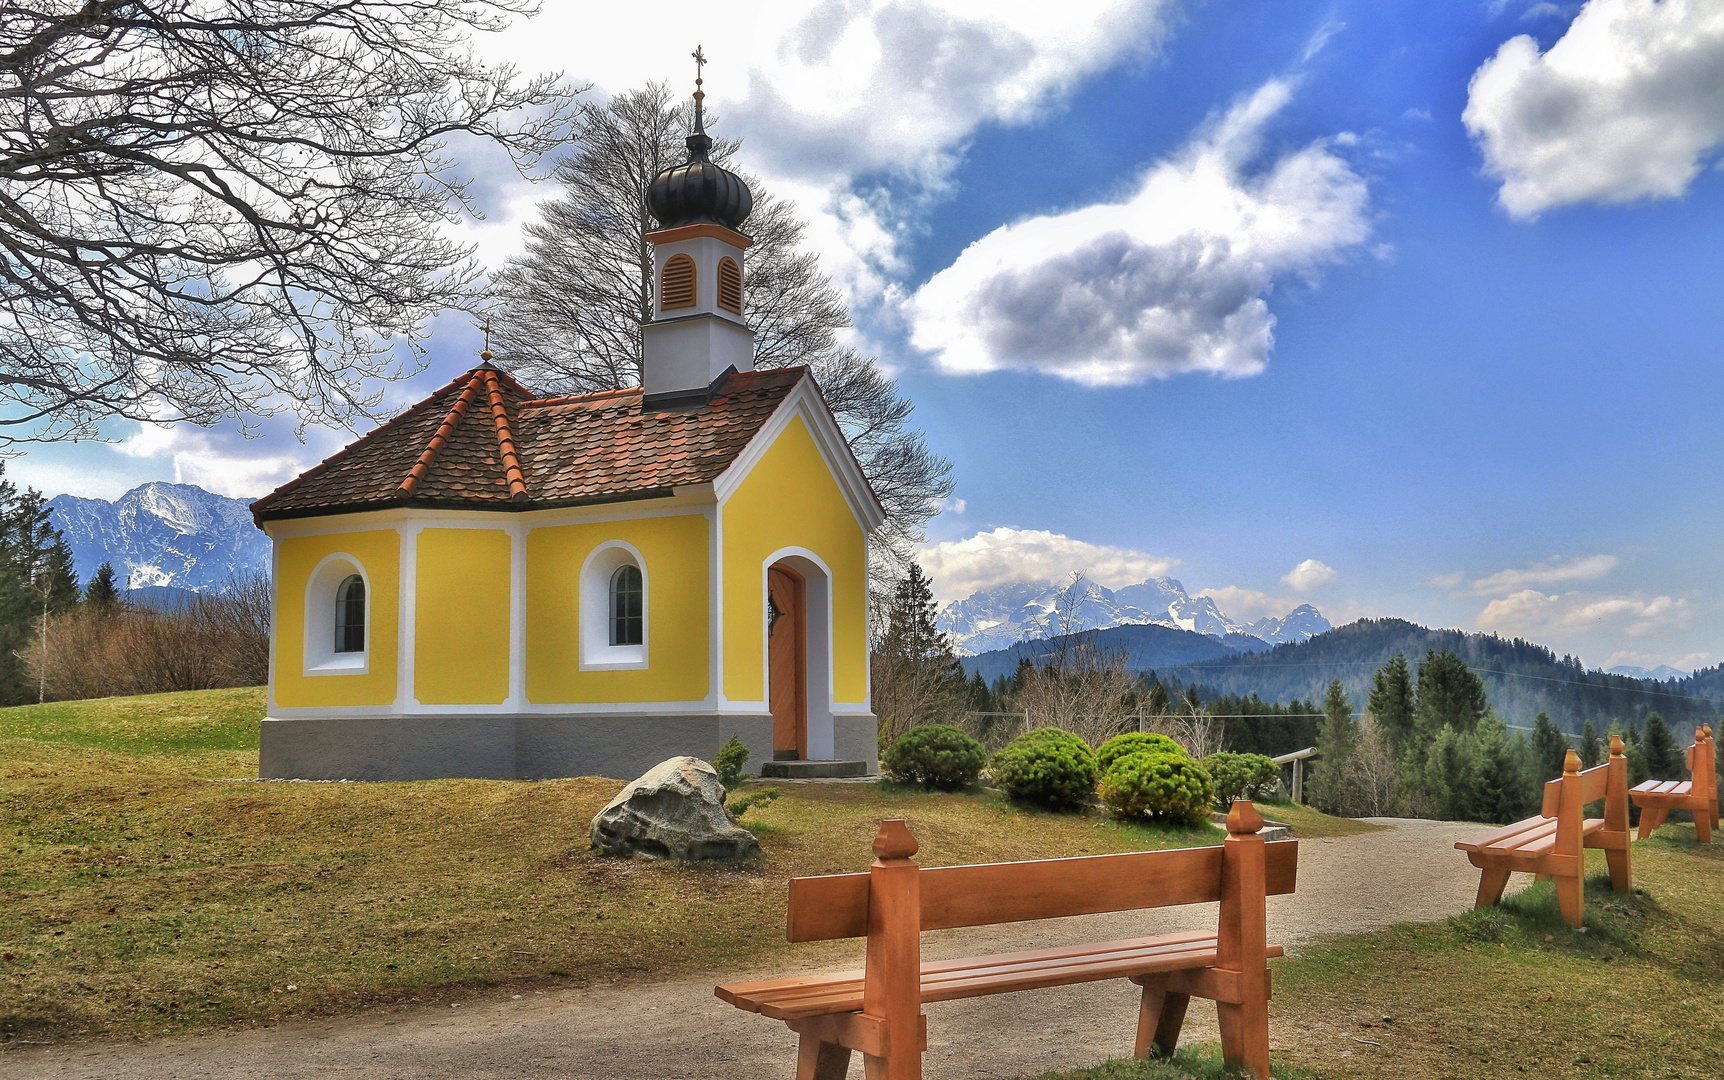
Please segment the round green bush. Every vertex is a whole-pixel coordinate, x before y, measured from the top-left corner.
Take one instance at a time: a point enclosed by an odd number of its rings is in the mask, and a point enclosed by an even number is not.
[[[913,728],[893,742],[882,759],[882,765],[895,779],[943,791],[961,790],[975,783],[987,761],[986,751],[978,741],[951,725],[928,724]]]
[[[1182,754],[1149,751],[1141,751],[1116,760],[1101,782],[1100,797],[1118,817],[1195,824],[1205,819],[1212,796],[1212,780],[1202,766]]]
[[[1280,768],[1268,757],[1256,754],[1244,754],[1221,752],[1204,757],[1200,763],[1212,778],[1216,805],[1226,810],[1237,799],[1257,799],[1273,789],[1280,776]]]
[[[1160,734],[1132,732],[1114,736],[1103,743],[1097,753],[1098,766],[1104,774],[1115,761],[1129,754],[1139,752],[1162,752],[1186,756],[1186,750],[1172,738]]]
[[[1099,770],[1095,753],[1085,741],[1070,732],[1055,728],[1039,728],[1019,736],[994,756],[992,770],[995,781],[1010,798],[1057,809],[1080,806],[1093,794]]]

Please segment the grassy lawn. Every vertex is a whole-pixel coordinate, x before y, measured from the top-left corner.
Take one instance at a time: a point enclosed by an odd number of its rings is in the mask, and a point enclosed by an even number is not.
[[[1724,844],[1696,845],[1692,824],[1667,825],[1650,841],[1633,845],[1636,892],[1618,895],[1610,889],[1600,853],[1590,851],[1585,934],[1562,923],[1550,884],[1536,886],[1494,909],[1335,940],[1297,959],[1274,961],[1275,997],[1270,1012],[1275,1075],[1342,1080],[1393,1076],[1410,1080],[1599,1077],[1714,1078],[1724,1057],[1724,1033],[1715,1020],[1724,992]],[[1171,1063],[1114,1062],[1096,1069],[1048,1075],[1037,1080],[1166,1080],[1217,1075],[1214,1046]]]
[[[692,868],[598,857],[588,850],[588,821],[621,785],[600,777],[542,782],[464,781],[364,784],[242,782],[256,773],[256,723],[264,710],[261,690],[239,690],[0,709],[0,1039],[34,1041],[79,1034],[155,1034],[349,1011],[382,1002],[441,1000],[485,985],[552,981],[585,984],[688,972],[739,973],[784,947],[785,880],[792,875],[865,869],[878,818],[903,815],[919,838],[924,866],[1218,843],[1220,830],[1165,831],[1121,826],[1102,818],[1025,812],[987,794],[927,794],[886,785],[782,785],[782,797],[744,817],[762,840],[763,858],[743,869]]]

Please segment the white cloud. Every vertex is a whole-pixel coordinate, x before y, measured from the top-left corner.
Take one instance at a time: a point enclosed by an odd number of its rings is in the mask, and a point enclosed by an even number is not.
[[[1082,81],[1125,62],[1152,57],[1165,38],[1176,0],[1076,0],[1056,6],[1018,2],[980,4],[965,0],[785,0],[725,5],[671,0],[653,7],[654,25],[677,27],[675,34],[641,32],[641,10],[627,5],[554,4],[498,35],[481,35],[477,44],[487,58],[531,72],[562,70],[574,83],[590,83],[599,97],[663,80],[679,93],[692,91],[692,45],[699,41],[710,59],[704,88],[723,135],[745,139],[739,163],[777,195],[791,199],[810,226],[804,240],[856,305],[882,301],[901,266],[897,241],[905,228],[914,226],[919,206],[890,206],[878,192],[861,193],[865,179],[890,174],[918,181],[923,193],[938,192],[978,128],[989,123],[1019,125],[1054,111]],[[498,223],[477,226],[507,234],[498,242],[479,241],[490,264],[518,242],[517,207],[511,206]],[[547,197],[540,189],[526,194],[527,201]]]
[[[1195,596],[1212,598],[1219,609],[1234,621],[1248,623],[1264,617],[1282,617],[1301,602],[1295,599],[1277,598],[1260,591],[1236,586],[1223,587],[1199,590]]]
[[[1439,588],[1451,589],[1458,588],[1464,580],[1465,576],[1463,572],[1458,571],[1435,576],[1427,580],[1426,584]]]
[[[1679,628],[1687,624],[1691,612],[1684,598],[1593,595],[1576,592],[1545,594],[1535,589],[1524,589],[1488,603],[1477,618],[1478,629],[1520,635],[1529,635],[1557,631],[1600,631],[1638,636]]]
[[[1092,544],[1048,531],[1001,527],[960,540],[931,544],[918,553],[917,558],[934,583],[936,595],[943,599],[967,596],[978,590],[1011,582],[1059,580],[1074,571],[1083,570],[1089,579],[1110,589],[1169,574],[1180,561],[1124,548]]]
[[[1267,363],[1275,325],[1265,297],[1277,280],[1311,273],[1368,237],[1367,185],[1333,149],[1336,141],[1320,141],[1282,156],[1265,170],[1251,174],[1265,127],[1291,98],[1291,84],[1275,79],[1209,123],[1177,155],[1148,169],[1130,198],[1003,226],[975,243],[916,292],[906,305],[914,346],[933,354],[939,367],[955,374],[1029,368],[1090,385],[1134,384],[1189,371],[1237,378],[1259,373]]]
[[[1463,121],[1484,152],[1486,173],[1502,181],[1498,201],[1513,217],[1529,219],[1550,208],[1583,202],[1610,203],[1680,196],[1724,141],[1724,6],[1710,0],[1590,0],[1555,44],[1542,54],[1532,35],[1510,38],[1472,75]]]
[[[116,449],[127,456],[171,463],[175,483],[191,484],[234,498],[257,498],[280,485],[338,448],[335,440],[347,434],[316,429],[307,435],[328,446],[321,453],[275,431],[261,438],[246,439],[228,425],[209,430],[186,424],[143,425],[136,433],[118,443]]]
[[[1338,571],[1316,559],[1305,559],[1280,579],[1287,586],[1301,592],[1306,592],[1319,588],[1335,584],[1339,579]]]
[[[1621,563],[1617,556],[1601,554],[1576,558],[1555,557],[1522,569],[1507,569],[1472,582],[1469,590],[1471,594],[1481,596],[1505,593],[1530,587],[1568,584],[1595,580],[1606,575]]]

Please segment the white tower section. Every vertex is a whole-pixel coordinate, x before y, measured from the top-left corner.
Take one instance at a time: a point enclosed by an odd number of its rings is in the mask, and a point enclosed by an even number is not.
[[[654,249],[654,319],[643,328],[642,381],[647,401],[702,396],[729,369],[752,371],[754,335],[743,319],[741,297],[745,251],[752,239],[720,224],[699,223],[664,229],[646,234]],[[692,292],[686,287],[692,269]]]

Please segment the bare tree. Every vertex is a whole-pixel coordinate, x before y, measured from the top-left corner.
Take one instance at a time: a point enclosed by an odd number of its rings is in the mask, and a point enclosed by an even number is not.
[[[493,320],[495,349],[523,381],[563,393],[631,387],[640,383],[641,327],[652,318],[652,250],[644,235],[656,226],[646,210],[646,192],[657,172],[687,159],[684,140],[694,121],[688,103],[674,101],[666,84],[656,83],[582,109],[573,148],[556,166],[563,194],[540,205],[541,220],[526,225],[526,249],[493,277],[500,308]],[[837,345],[837,333],[851,323],[842,295],[819,269],[816,256],[800,249],[804,228],[792,204],[765,191],[758,179],[748,179],[755,207],[745,226],[753,241],[748,253],[744,309],[755,336],[756,367],[810,366],[887,514],[874,550],[883,557],[875,572],[876,606],[883,606],[926,522],[952,490],[949,463],[930,452],[920,432],[908,427],[912,406],[872,358]],[[736,153],[737,141],[717,139],[708,156],[723,164]]]
[[[379,402],[375,380],[400,377],[410,366],[394,347],[403,342],[416,358],[427,317],[466,300],[477,269],[439,227],[471,206],[445,150],[449,139],[472,137],[500,147],[523,168],[564,141],[574,96],[551,76],[521,81],[509,67],[488,68],[473,58],[467,38],[533,12],[530,0],[5,0],[0,6],[0,398],[0,441],[90,437],[103,417],[201,423],[293,408],[305,422],[349,423]]]
[[[1380,816],[1390,813],[1396,804],[1399,768],[1389,733],[1368,714],[1361,721],[1358,740],[1350,760],[1345,785],[1350,812],[1358,816]]]

